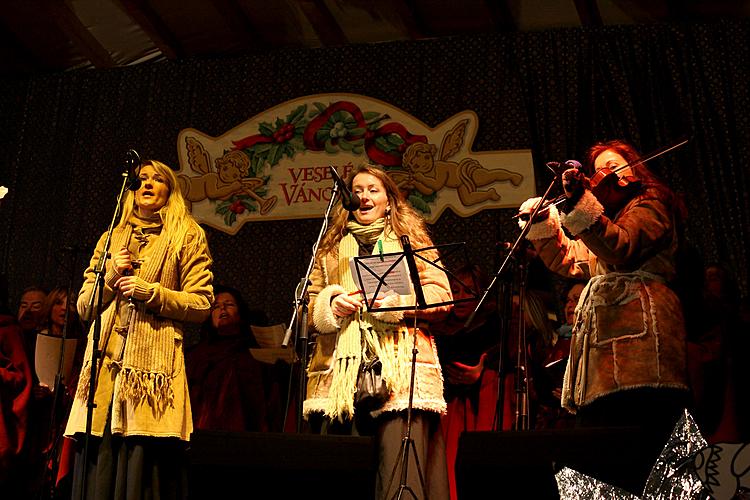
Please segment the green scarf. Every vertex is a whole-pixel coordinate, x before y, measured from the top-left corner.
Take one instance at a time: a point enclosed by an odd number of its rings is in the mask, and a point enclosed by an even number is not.
[[[354,314],[342,319],[336,343],[336,352],[329,397],[329,407],[326,412],[327,417],[340,419],[351,418],[354,414],[353,402],[360,363],[376,355],[382,361],[382,376],[388,388],[394,391],[408,383],[408,371],[400,370],[400,366],[408,366],[410,353],[408,342],[395,342],[394,335],[405,338],[408,332],[403,325],[382,322],[363,308]],[[386,220],[382,218],[368,225],[362,225],[354,221],[347,222],[347,233],[339,243],[338,281],[347,293],[354,292],[358,289],[351,272],[349,263],[351,258],[359,255],[360,245],[374,245],[378,249],[378,241],[382,242],[383,253],[391,253],[403,251],[399,239],[392,231],[386,231]]]

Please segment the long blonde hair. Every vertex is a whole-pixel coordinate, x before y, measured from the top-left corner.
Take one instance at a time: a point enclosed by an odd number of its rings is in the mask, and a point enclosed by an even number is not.
[[[386,235],[390,230],[398,237],[408,235],[411,244],[414,249],[428,247],[433,245],[424,220],[411,206],[404,198],[395,182],[384,170],[375,165],[364,163],[352,170],[346,181],[347,188],[351,190],[354,178],[361,173],[368,173],[381,181],[385,189],[390,207],[390,211],[386,215]],[[335,206],[331,224],[321,243],[319,251],[325,253],[332,251],[337,251],[339,242],[346,233],[346,225],[349,220],[354,218],[353,214],[343,208],[339,200]],[[435,252],[425,252],[425,258],[434,258]]]
[[[203,230],[196,222],[188,210],[185,199],[179,187],[177,178],[173,170],[165,164],[155,160],[146,160],[142,166],[151,165],[166,181],[169,191],[169,195],[165,204],[160,210],[161,217],[163,224],[163,230],[169,239],[169,255],[173,258],[178,257],[183,247],[193,248],[205,241],[206,237]],[[135,199],[135,191],[128,191],[125,199],[118,227],[125,227],[133,214],[136,206]],[[190,233],[191,238],[187,238]]]

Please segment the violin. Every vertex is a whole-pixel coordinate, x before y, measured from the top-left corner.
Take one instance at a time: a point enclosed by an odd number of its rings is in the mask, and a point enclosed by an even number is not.
[[[605,167],[599,170],[589,179],[590,189],[592,193],[603,206],[606,214],[610,217],[618,212],[638,193],[642,186],[641,180],[631,175],[620,177],[617,173],[623,170],[649,161],[687,143],[689,139],[683,139],[677,143],[661,148],[643,157],[624,165],[613,168]],[[567,196],[563,194],[551,201],[546,202],[538,212],[542,213],[552,205],[556,206],[567,200]],[[529,214],[518,214],[513,217],[528,221]]]
[[[603,206],[606,214],[610,217],[620,211],[640,190],[642,186],[641,180],[634,176],[630,175],[619,177],[617,172],[632,165],[626,165],[612,169],[605,167],[597,171],[589,180],[591,192]]]

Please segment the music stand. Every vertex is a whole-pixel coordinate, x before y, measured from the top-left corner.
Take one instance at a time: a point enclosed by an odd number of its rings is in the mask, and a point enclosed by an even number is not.
[[[409,492],[414,499],[418,498],[412,489],[407,485],[409,454],[413,450],[420,484],[424,498],[428,497],[415,443],[411,436],[414,388],[416,372],[417,346],[417,311],[476,299],[478,295],[464,299],[446,301],[430,304],[426,302],[419,277],[415,257],[460,281],[453,273],[437,262],[443,259],[439,256],[434,261],[419,254],[441,248],[460,247],[465,243],[458,243],[434,246],[413,250],[408,236],[401,237],[403,252],[359,257],[353,257],[358,284],[363,293],[368,311],[375,312],[414,310],[414,329],[406,430],[402,438],[400,455],[395,464],[385,491],[390,491],[397,470],[401,465],[401,479],[399,487],[393,498],[400,500],[405,492]],[[406,262],[411,289],[416,299],[414,306],[374,307],[374,302],[382,288],[390,290],[395,283],[388,281],[389,275],[404,261]],[[371,264],[384,261],[388,257],[397,256],[390,263],[380,267]],[[367,289],[368,284],[373,284],[373,280],[366,280],[362,277],[375,277],[375,289]],[[385,271],[380,273],[372,268],[382,270],[384,266]],[[369,259],[371,266],[365,264]]]

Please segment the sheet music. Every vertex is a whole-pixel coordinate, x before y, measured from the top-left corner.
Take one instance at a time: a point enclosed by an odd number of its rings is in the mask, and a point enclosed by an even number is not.
[[[368,301],[372,300],[379,284],[384,275],[388,272],[378,293],[382,297],[394,294],[412,296],[411,282],[406,260],[402,254],[385,254],[363,257],[359,257],[359,265],[354,257],[350,259],[349,264],[353,278]],[[389,271],[398,259],[402,259]],[[359,267],[359,275],[356,273]]]
[[[294,349],[290,346],[285,348],[281,346],[286,332],[286,327],[283,323],[266,327],[262,326],[251,325],[251,330],[260,347],[249,349],[250,354],[257,360],[264,363],[274,364],[278,361],[283,361],[290,364],[294,362],[296,357]]]
[[[251,325],[251,330],[258,344],[262,348],[266,348],[281,347],[285,335],[286,327],[284,324],[276,324],[278,325],[266,326],[261,326]]]
[[[37,337],[35,355],[35,370],[40,383],[46,385],[50,390],[54,390],[56,376],[59,368],[60,354],[60,350],[62,343],[62,338],[40,333]],[[63,369],[62,374],[64,383],[69,381],[76,349],[77,339],[66,339],[65,341]]]

